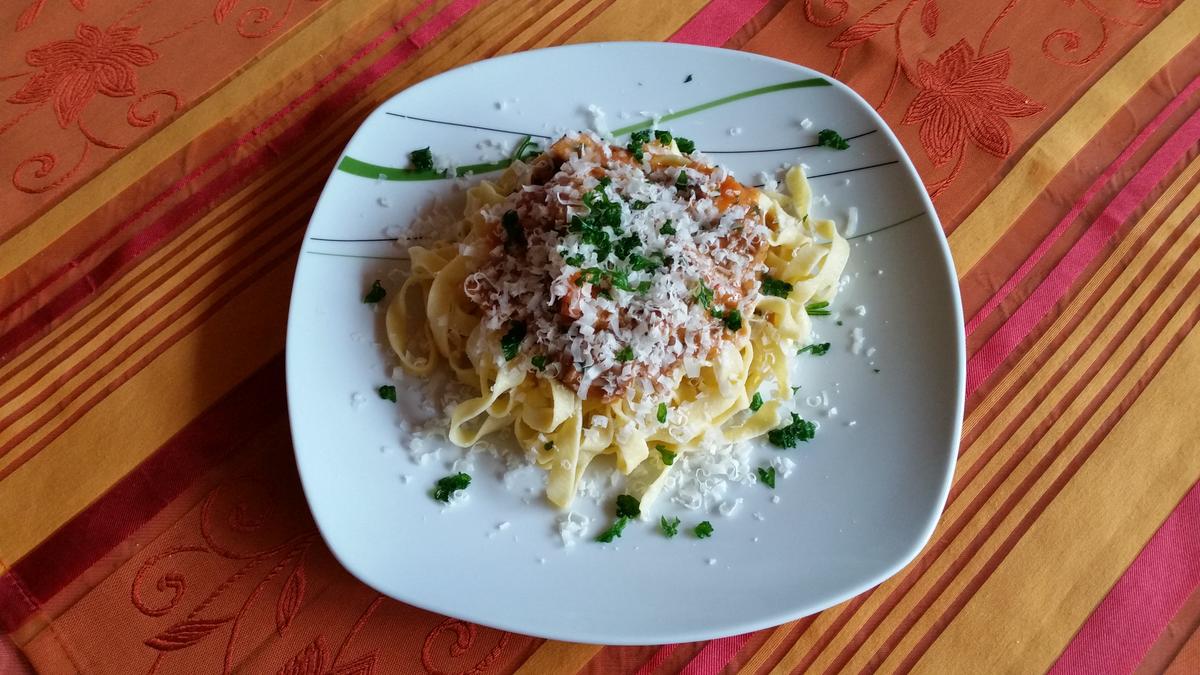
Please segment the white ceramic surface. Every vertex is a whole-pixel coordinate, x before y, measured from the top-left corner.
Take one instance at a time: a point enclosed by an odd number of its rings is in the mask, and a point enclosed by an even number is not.
[[[834,345],[826,357],[809,358],[801,396],[826,390],[839,414],[811,413],[822,424],[817,439],[787,453],[799,466],[773,493],[759,484],[732,488],[746,502],[733,517],[702,516],[663,504],[687,526],[709,517],[717,532],[709,539],[661,537],[655,522],[633,523],[614,546],[585,541],[564,548],[556,531],[557,512],[538,498],[528,504],[503,485],[499,464],[477,460],[468,503],[445,509],[428,495],[435,480],[451,471],[446,458],[418,466],[400,446],[419,406],[419,388],[401,378],[399,405],[380,400],[374,389],[391,381],[393,364],[382,330],[382,312],[360,302],[373,278],[394,292],[403,248],[388,240],[436,197],[453,200],[463,180],[389,180],[333,171],[308,228],[294,283],[287,342],[288,398],[295,449],[306,496],[324,538],[341,563],[358,578],[389,596],[429,610],[520,633],[581,642],[632,644],[680,642],[744,633],[822,610],[878,584],[910,561],[926,543],[942,510],[953,470],[962,416],[965,369],[960,299],[949,252],[934,210],[907,156],[877,113],[848,87],[829,79],[830,86],[781,89],[704,108],[661,123],[746,179],[797,161],[808,164],[818,213],[845,224],[849,207],[858,209],[846,287],[834,305],[841,315],[817,323],[820,336]],[[460,165],[496,160],[501,155],[488,142],[510,148],[524,134],[551,136],[566,128],[623,127],[656,115],[671,115],[745,91],[824,76],[793,64],[740,52],[670,44],[612,43],[553,48],[488,60],[444,73],[398,94],[371,114],[348,145],[340,165],[404,167],[408,151],[427,146]],[[846,152],[811,146],[826,126],[854,139]],[[610,518],[597,507],[583,505],[593,537]],[[853,327],[861,327],[872,356],[850,353]],[[764,445],[754,451],[764,461],[779,452]],[[596,120],[589,103],[605,111],[605,120]]]

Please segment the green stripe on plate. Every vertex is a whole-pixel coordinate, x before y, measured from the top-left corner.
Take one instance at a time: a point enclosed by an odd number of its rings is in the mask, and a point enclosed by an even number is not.
[[[394,181],[409,181],[438,180],[448,178],[445,172],[421,171],[383,166],[363,161],[346,155],[337,166],[339,171],[366,178]],[[659,123],[674,120],[736,101],[775,92],[801,88],[831,86],[828,80],[820,78],[809,79],[787,82],[744,91],[693,106],[661,117]],[[458,166],[454,174],[459,177],[501,170],[509,166],[513,160],[507,159],[498,162]],[[654,124],[654,120],[646,120],[611,131],[614,137],[649,128]]]

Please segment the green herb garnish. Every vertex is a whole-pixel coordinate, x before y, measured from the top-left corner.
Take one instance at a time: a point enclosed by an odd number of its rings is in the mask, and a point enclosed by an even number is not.
[[[791,423],[787,425],[768,432],[768,441],[773,445],[780,448],[794,448],[799,441],[809,441],[815,437],[815,427],[814,423],[800,418],[796,413],[791,413]]]
[[[660,229],[660,233],[664,235],[673,235],[677,233],[676,229],[672,226],[672,221],[668,220]]]
[[[819,344],[815,343],[806,346],[797,351],[797,355],[809,352],[815,356],[821,356],[827,353],[831,347],[831,343],[821,343]]]
[[[379,280],[375,280],[363,299],[363,303],[377,303],[383,299],[386,295],[386,291],[382,286]]]
[[[625,527],[629,523],[629,518],[625,517],[620,517],[606,530],[596,537],[596,541],[604,543],[611,543],[616,538],[620,537]]]
[[[632,253],[629,258],[629,262],[632,270],[637,271],[652,271],[657,269],[663,265],[663,260],[661,252],[653,255],[660,256],[658,260],[648,258],[636,253]]]
[[[667,420],[668,411],[666,403],[660,402],[657,409],[657,413],[656,417],[657,421],[661,424],[665,424]]]
[[[760,289],[763,294],[776,297],[787,298],[793,289],[792,285],[786,282],[778,280],[764,274],[762,279]]]
[[[697,538],[707,538],[711,536],[713,532],[713,527],[709,521],[703,521],[694,528],[694,532]]]
[[[555,445],[554,441],[548,441],[543,444],[543,449],[547,451],[552,450],[555,446]]]
[[[378,394],[381,399],[390,401],[391,402],[397,402],[397,392],[395,386],[391,385],[383,385],[378,388]]]
[[[696,295],[696,300],[706,309],[710,309],[712,305],[713,294],[711,289],[709,289],[703,281],[699,281],[699,288]]]
[[[505,335],[502,337],[500,342],[503,355],[506,361],[511,361],[518,355],[520,346],[526,335],[526,325],[522,322],[514,321]]]
[[[665,146],[669,146],[672,142],[672,135],[669,131],[663,130],[654,130],[654,139]]]
[[[680,189],[685,188],[690,184],[690,180],[689,176],[686,171],[681,169],[678,174],[675,183],[676,188]]]
[[[630,235],[617,241],[614,248],[614,252],[619,259],[624,260],[630,256],[634,249],[640,247],[642,244],[641,240],[635,235]]]
[[[759,480],[773,490],[775,488],[776,470],[774,467],[761,467],[756,469]]]
[[[641,200],[636,200],[630,206],[631,210],[643,210],[648,207],[649,203],[645,201]]]
[[[469,485],[471,481],[470,475],[461,472],[456,474],[444,477],[438,480],[433,495],[434,499],[444,502],[448,502],[451,496],[455,491],[466,489]]]
[[[849,148],[848,142],[837,132],[831,129],[823,129],[818,134],[818,141],[819,145],[828,147],[839,150],[844,150]]]
[[[761,409],[764,403],[760,393],[756,392],[753,396],[750,402],[749,408],[752,412],[756,412]]]
[[[656,444],[655,448],[660,454],[663,464],[669,466],[673,465],[677,455],[677,453],[668,449],[664,444]]]
[[[584,256],[577,254],[565,257],[565,262],[569,265],[573,266],[578,267],[583,264],[584,260]]]
[[[691,140],[683,137],[675,136],[674,139],[679,151],[684,154],[692,154],[695,150],[695,143]]]
[[[678,534],[678,528],[681,522],[679,518],[675,517],[669,520],[664,516],[660,516],[660,527],[664,535],[668,538],[672,538]]]
[[[617,351],[616,355],[615,355],[618,361],[623,362],[627,362],[633,360],[635,356],[634,351],[631,346],[627,345]]]
[[[429,146],[422,149],[412,151],[408,155],[413,171],[430,171],[434,169],[433,157]]]
[[[506,246],[513,246],[524,247],[526,243],[525,233],[521,225],[518,213],[514,210],[508,210],[502,216],[501,221],[506,237]]]
[[[540,371],[544,371],[547,364],[547,360],[546,356],[542,355],[536,355],[531,358],[531,363],[533,367]]]
[[[830,310],[827,309],[829,305],[828,300],[815,303],[811,303],[805,306],[807,314],[811,316],[827,316],[831,314]]]
[[[736,308],[718,314],[714,311],[714,316],[721,319],[728,330],[736,332],[741,329],[743,324],[741,312]]]
[[[643,161],[644,155],[643,146],[650,141],[650,130],[643,130],[641,131],[633,132],[630,137],[630,142],[627,148],[633,155],[635,159],[639,162]]]
[[[623,517],[633,518],[639,516],[641,512],[639,500],[628,494],[622,494],[617,497],[616,504],[616,516]]]

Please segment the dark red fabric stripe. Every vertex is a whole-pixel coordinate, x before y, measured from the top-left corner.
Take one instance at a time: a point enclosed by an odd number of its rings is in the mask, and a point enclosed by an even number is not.
[[[231,454],[268,421],[286,414],[283,358],[280,354],[195,419],[91,505],[77,515],[9,569],[0,579],[0,631],[13,632],[45,602],[165,507],[201,475]]]

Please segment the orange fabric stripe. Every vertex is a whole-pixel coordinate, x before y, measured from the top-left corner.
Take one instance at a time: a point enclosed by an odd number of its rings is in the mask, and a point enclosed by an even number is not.
[[[861,668],[874,650],[879,649],[884,638],[921,611],[915,603],[922,594],[927,593],[939,575],[968,564],[963,557],[971,541],[1004,498],[1012,494],[1016,485],[1033,471],[1042,455],[1027,456],[1014,466],[1008,461],[991,461],[977,474],[974,481],[965,481],[963,474],[968,471],[978,448],[1002,441],[1011,448],[1033,438],[1045,417],[1034,415],[1017,418],[1023,411],[1014,410],[1006,416],[1002,404],[993,411],[981,404],[968,415],[967,425],[990,419],[989,428],[996,430],[997,437],[978,441],[965,448],[956,475],[956,491],[964,494],[949,505],[933,542],[912,571],[885,583],[866,602],[864,609],[878,615],[866,623],[881,622],[870,633],[849,664],[850,668]],[[1038,409],[1043,416],[1055,410],[1076,380],[1095,357],[1083,358],[1074,353],[1086,333],[1086,324],[1099,322],[1099,317],[1087,317],[1077,301],[1056,322],[1057,330],[1085,326],[1069,335],[1074,342],[1058,347],[1053,339],[1039,343],[1004,380],[1013,387],[1019,385],[1022,393],[1012,392],[1002,397],[1004,401],[1037,399],[1045,402]],[[779,664],[782,671],[801,663],[816,638],[804,637]],[[839,636],[827,658],[815,663],[821,668],[846,646],[852,634]],[[1048,382],[1059,383],[1057,398],[1035,393]],[[1156,234],[1161,240],[1182,221],[1185,212],[1177,214],[1174,225],[1157,229]],[[1024,423],[1020,431],[1007,428],[1009,419],[1023,419]],[[899,604],[894,600],[884,603],[884,594],[900,589]],[[1145,259],[1139,265],[1152,265],[1151,254],[1155,248],[1142,249]],[[1065,374],[1057,370],[1065,364],[1073,364],[1077,372]],[[1131,280],[1141,266],[1126,267]],[[996,455],[1011,458],[1014,448]],[[1048,439],[1042,435],[1040,447],[1046,448]],[[1175,187],[1186,184],[1187,178],[1180,178]],[[1151,213],[1143,222],[1152,222],[1156,214]],[[1188,179],[1200,166],[1193,164]],[[1119,258],[1110,258],[1109,264],[1114,266]],[[1051,363],[1045,364],[1046,355],[1051,355]],[[1059,427],[1058,436],[1068,431]],[[1108,324],[1108,330],[1115,330],[1114,324]],[[1136,339],[1127,343],[1135,347]],[[1168,194],[1162,202],[1171,201]]]

